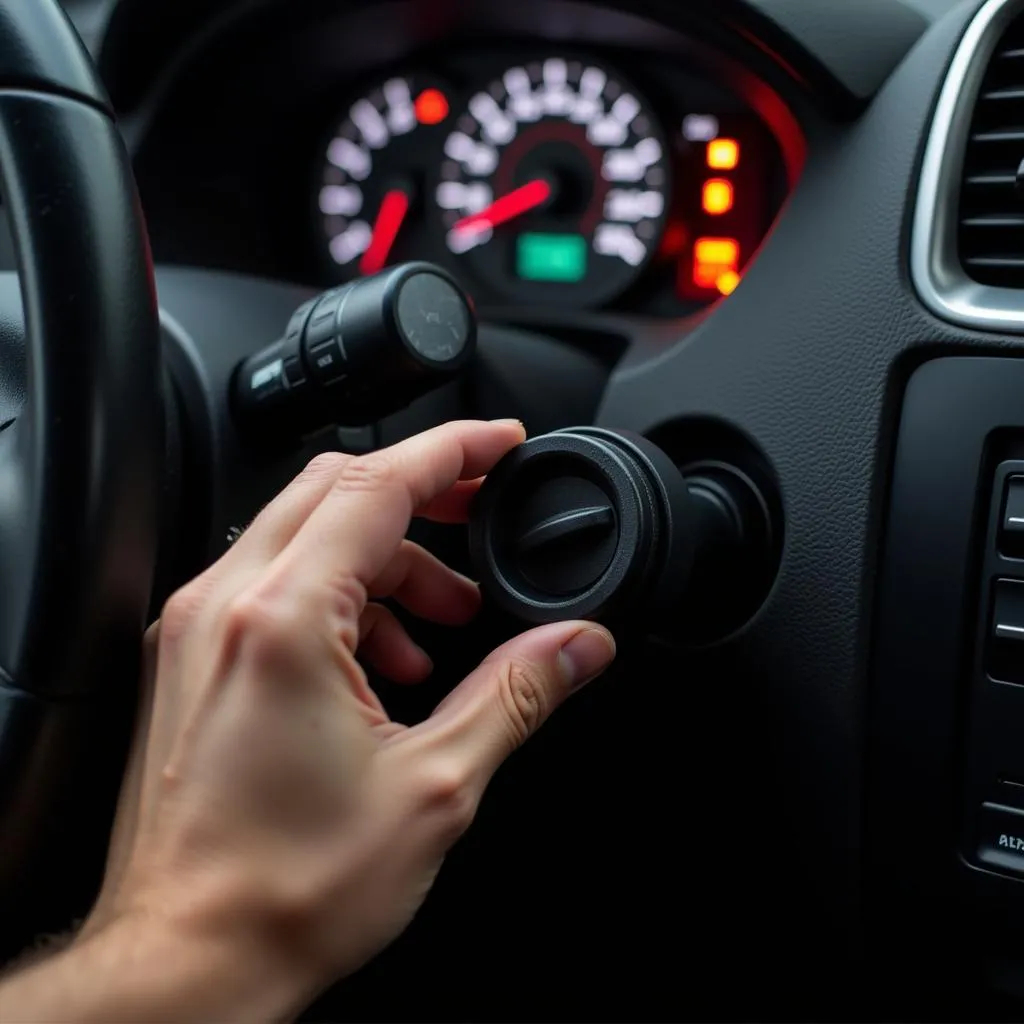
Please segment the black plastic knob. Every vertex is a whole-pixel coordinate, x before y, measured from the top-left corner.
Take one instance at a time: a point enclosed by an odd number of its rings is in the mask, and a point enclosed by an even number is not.
[[[749,477],[722,463],[709,463],[687,478],[663,451],[644,437],[599,428],[578,427],[533,438],[512,451],[492,470],[475,500],[470,523],[470,549],[484,592],[503,610],[527,622],[541,623],[574,618],[593,619],[619,626],[637,624],[652,632],[670,633],[691,643],[706,643],[734,629],[751,611],[752,586],[763,594],[763,567],[772,535],[769,509]]]
[[[476,342],[476,319],[469,297],[446,271],[427,263],[409,263],[329,291],[302,305],[293,315],[281,340],[243,361],[235,375],[233,405],[240,424],[248,431],[277,437],[303,435],[332,424],[361,425],[381,419],[454,378],[473,356]]]
[[[613,619],[641,601],[646,608],[670,609],[681,599],[693,560],[692,514],[688,489],[679,471],[660,449],[643,439],[596,428],[582,427],[535,437],[512,451],[492,470],[476,499],[470,526],[471,551],[488,594],[506,610],[528,621],[545,622],[571,618]]]

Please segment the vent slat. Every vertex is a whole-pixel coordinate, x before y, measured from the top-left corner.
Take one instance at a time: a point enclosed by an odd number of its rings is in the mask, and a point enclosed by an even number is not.
[[[977,174],[968,176],[965,180],[965,184],[974,187],[1013,186],[1017,180],[1015,174],[1001,174],[991,173],[989,174]]]
[[[979,132],[970,136],[970,143],[1024,143],[1024,128],[1020,129],[1002,130]]]
[[[1024,35],[1020,30],[1024,23],[1019,21],[1004,37],[985,73],[972,117],[967,140],[959,203],[958,244],[960,261],[967,275],[982,284],[1024,289],[1024,189],[1017,188],[1018,174],[1024,163]]]
[[[981,268],[1004,269],[1024,270],[1024,256],[973,256],[964,261],[969,266]]]
[[[962,227],[993,229],[1018,228],[1024,228],[1024,213],[1019,214],[997,214],[981,215],[963,218],[960,223]]]
[[[980,100],[984,102],[998,103],[1017,102],[1024,100],[1024,87],[1014,87],[997,89],[982,93]]]

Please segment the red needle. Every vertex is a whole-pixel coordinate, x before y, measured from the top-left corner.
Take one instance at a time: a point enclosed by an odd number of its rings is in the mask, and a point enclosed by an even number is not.
[[[362,255],[359,266],[360,272],[365,275],[375,274],[385,267],[390,251],[407,214],[410,206],[410,196],[402,189],[393,189],[384,194],[372,232],[370,243]]]
[[[517,217],[547,202],[552,193],[551,185],[545,180],[537,179],[527,183],[498,199],[485,209],[462,218],[455,224],[453,230],[457,232],[484,227],[492,228]]]

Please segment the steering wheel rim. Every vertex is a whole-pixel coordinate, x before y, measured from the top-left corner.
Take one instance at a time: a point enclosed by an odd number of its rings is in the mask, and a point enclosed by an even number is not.
[[[25,330],[24,382],[19,358],[0,361],[0,396],[11,409],[0,409],[0,835],[0,889],[19,888],[27,863],[36,856],[35,841],[45,837],[59,797],[88,754],[84,708],[118,687],[123,705],[126,681],[134,681],[157,550],[163,435],[159,330],[151,257],[130,163],[102,87],[84,47],[55,0],[0,0],[0,179],[16,247]],[[17,295],[0,295],[0,334],[9,340],[18,319]]]

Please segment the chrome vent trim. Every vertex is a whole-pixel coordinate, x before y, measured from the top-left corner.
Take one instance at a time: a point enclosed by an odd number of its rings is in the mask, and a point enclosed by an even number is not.
[[[990,62],[1004,33],[1018,16],[1024,13],[1024,0],[987,0],[971,21],[955,53],[939,95],[923,158],[911,236],[910,257],[912,281],[923,304],[939,317],[964,326],[989,330],[1024,331],[1024,290],[980,284],[967,276],[961,265],[958,250],[958,212],[967,141],[979,91]]]

